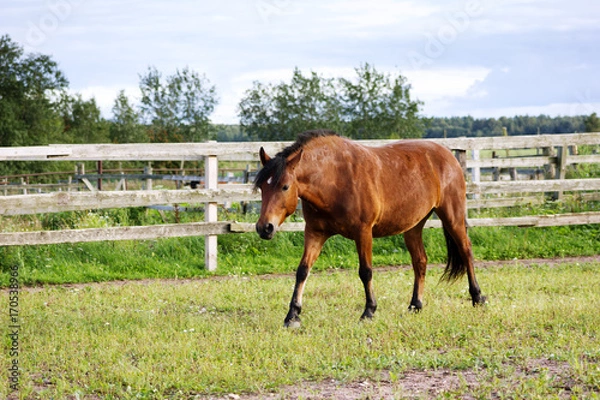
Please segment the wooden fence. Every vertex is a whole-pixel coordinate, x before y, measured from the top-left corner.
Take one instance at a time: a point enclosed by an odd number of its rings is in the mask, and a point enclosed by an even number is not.
[[[80,210],[133,207],[190,203],[205,203],[205,222],[73,230],[0,233],[0,246],[31,245],[116,240],[139,240],[181,236],[205,236],[205,263],[207,269],[214,270],[217,265],[217,235],[254,231],[253,224],[217,220],[218,204],[234,202],[260,201],[260,196],[252,190],[251,185],[219,184],[219,161],[234,161],[257,162],[259,149],[262,145],[272,155],[291,142],[227,143],[208,142],[175,144],[131,144],[59,145],[0,148],[0,161],[154,161],[193,161],[204,160],[204,185],[203,189],[102,191],[92,186],[85,192],[62,192],[6,196],[0,196],[0,215],[20,215]],[[434,140],[453,150],[463,166],[468,182],[468,206],[472,208],[525,205],[550,193],[555,199],[567,192],[583,198],[597,198],[600,188],[600,179],[565,179],[568,165],[600,164],[600,154],[579,155],[576,150],[580,146],[600,146],[600,133],[448,139]],[[600,223],[600,211],[574,214],[547,215],[507,218],[481,218],[468,220],[471,226],[549,226]],[[542,172],[547,179],[514,180],[519,174],[510,173],[511,180],[502,179],[501,169],[512,171],[523,168]],[[303,229],[303,223],[285,223],[280,230],[295,231]],[[393,141],[369,140],[360,142],[371,146],[380,146]],[[481,170],[494,170],[491,180],[482,179]],[[426,226],[439,227],[439,220],[431,219]],[[485,157],[485,151],[495,151],[495,157]],[[535,194],[534,198],[526,197],[525,194]]]

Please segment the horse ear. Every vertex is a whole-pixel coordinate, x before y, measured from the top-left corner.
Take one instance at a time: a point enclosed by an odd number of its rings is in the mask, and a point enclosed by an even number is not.
[[[288,167],[293,169],[301,159],[302,157],[303,150],[299,150],[301,151],[297,152],[298,153],[286,161],[286,163]]]
[[[259,153],[260,160],[262,165],[264,166],[267,162],[271,160],[271,157],[267,155],[263,147],[261,147]]]

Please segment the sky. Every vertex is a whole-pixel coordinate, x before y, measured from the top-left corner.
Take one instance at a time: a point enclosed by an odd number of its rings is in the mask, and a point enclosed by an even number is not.
[[[406,1],[384,0],[223,0],[219,1],[97,0],[0,0],[0,35],[7,34],[27,51],[50,55],[70,81],[70,90],[87,98],[94,97],[106,118],[112,117],[111,109],[118,92],[123,89],[134,102],[139,100],[139,76],[153,65],[165,76],[185,67],[204,75],[216,87],[219,103],[211,117],[214,123],[239,123],[237,104],[255,80],[268,83],[289,82],[295,67],[306,73],[314,71],[325,77],[353,78],[357,67],[367,62],[381,72],[404,75],[411,86],[411,97],[422,101],[421,115],[426,116],[472,116],[478,118],[544,114],[554,116],[588,115],[600,111],[600,2],[596,0],[426,0]]]

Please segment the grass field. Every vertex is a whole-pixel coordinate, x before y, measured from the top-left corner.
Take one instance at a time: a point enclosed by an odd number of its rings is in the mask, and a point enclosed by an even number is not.
[[[423,313],[407,313],[413,279],[411,270],[404,268],[377,268],[373,279],[380,306],[374,320],[363,324],[357,320],[364,306],[364,293],[356,272],[358,262],[353,242],[336,236],[328,242],[315,265],[305,293],[302,329],[286,330],[282,326],[293,285],[293,274],[302,253],[303,233],[278,234],[273,241],[262,241],[255,233],[219,236],[219,267],[215,273],[204,270],[204,237],[0,248],[0,287],[9,288],[13,272],[24,287],[19,293],[17,308],[19,315],[18,355],[14,357],[10,315],[13,309],[13,295],[5,288],[0,367],[9,379],[11,363],[18,359],[20,397],[24,399],[181,399],[210,397],[256,399],[276,392],[280,398],[322,398],[353,386],[357,398],[597,398],[600,391],[600,262],[520,265],[518,259],[600,255],[600,225],[567,227],[535,228],[474,228],[469,231],[477,264],[492,260],[516,260],[496,267],[478,268],[478,279],[490,302],[484,308],[471,307],[465,279],[454,285],[438,284],[441,268],[429,268]],[[66,213],[14,218],[0,217],[1,231],[57,229],[173,223],[171,214],[161,215],[142,209]],[[377,267],[410,264],[402,236],[374,240],[374,262]],[[535,209],[523,208],[480,213],[477,217],[589,211],[600,210],[599,202],[565,204],[551,203]],[[430,263],[445,263],[446,251],[442,230],[428,228],[423,236]],[[8,378],[0,380],[0,399],[10,393]],[[191,213],[181,216],[183,222],[201,220],[203,216]],[[311,388],[297,393],[299,387]]]
[[[185,278],[218,275],[250,275],[293,272],[297,266],[303,250],[303,232],[277,234],[272,241],[261,240],[256,233],[219,235],[219,268],[213,273],[204,270],[204,237],[176,238],[142,241],[103,242],[37,246],[0,247],[0,287],[8,286],[10,269],[19,265],[20,281],[23,285],[58,284],[153,278]],[[501,260],[600,255],[600,225],[581,225],[583,226],[537,228],[501,227],[473,228],[469,230],[476,260]],[[88,213],[71,213],[14,219],[0,216],[0,226],[5,230],[25,230],[30,224],[35,229],[56,229],[134,225],[145,225],[163,222],[155,219],[159,213],[133,209],[127,213],[123,210]],[[358,262],[354,243],[338,236],[329,240],[315,266],[316,270],[357,268]],[[411,260],[400,235],[374,240],[374,266],[409,264]],[[431,263],[444,263],[446,259],[445,241],[441,229],[427,229],[424,233],[425,248]],[[557,209],[557,205],[548,205],[544,208],[495,211],[496,215],[507,216],[600,210],[600,202]],[[193,221],[202,220],[203,216],[190,213],[184,217]],[[256,221],[257,215],[247,215],[245,220]],[[240,218],[238,216],[223,216],[223,220]],[[481,212],[477,217],[488,217],[493,215]]]
[[[204,237],[192,237],[139,241],[104,242],[35,246],[0,247],[0,287],[8,286],[10,269],[19,265],[21,285],[55,284],[151,278],[178,278],[201,277],[213,275],[204,269]],[[600,255],[600,224],[565,227],[531,228],[507,227],[485,227],[473,228],[469,231],[476,260],[500,260]],[[219,240],[217,275],[283,273],[295,270],[303,250],[303,232],[277,234],[272,242],[261,240],[256,233],[220,235]],[[83,211],[25,216],[0,216],[0,232],[96,228],[149,225],[168,223],[204,221],[204,215],[200,212],[175,213],[138,208]],[[503,217],[600,211],[600,202],[573,199],[563,202],[548,202],[542,205],[471,211],[469,218]],[[320,269],[356,268],[357,260],[354,243],[341,237],[333,237],[326,243],[323,253],[314,268]],[[374,240],[374,264],[379,266],[411,263],[401,235]],[[446,259],[445,241],[441,229],[427,229],[424,233],[425,246],[430,262],[443,263]],[[219,220],[256,222],[258,214],[245,214],[221,210]],[[287,220],[301,220],[295,214]]]
[[[235,276],[208,279],[111,283],[21,290],[18,307],[22,322],[19,357],[21,398],[189,399],[197,395],[259,394],[278,393],[282,385],[297,385],[301,382],[314,382],[317,392],[319,382],[335,380],[340,385],[351,382],[371,382],[363,398],[384,384],[395,399],[407,395],[405,378],[417,371],[426,371],[422,379],[441,373],[457,379],[457,385],[435,392],[421,392],[421,398],[456,398],[467,394],[473,398],[598,398],[600,383],[600,268],[599,263],[524,266],[517,263],[478,269],[479,281],[490,302],[484,307],[471,307],[465,278],[452,286],[439,282],[441,268],[429,268],[424,309],[422,313],[407,313],[413,275],[410,269],[377,270],[373,278],[380,306],[373,322],[358,322],[364,303],[362,287],[355,271],[336,270],[312,274],[305,293],[303,326],[297,330],[283,329],[282,323],[292,291],[292,276],[257,277]],[[7,379],[0,380],[0,398],[8,395]],[[8,371],[7,351],[0,360],[1,371]],[[2,331],[5,347],[10,347],[8,332]]]

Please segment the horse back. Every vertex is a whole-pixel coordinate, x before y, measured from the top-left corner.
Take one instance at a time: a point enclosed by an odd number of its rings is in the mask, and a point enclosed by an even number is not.
[[[380,147],[368,147],[344,138],[331,137],[305,154],[306,169],[301,180],[309,183],[311,194],[303,198],[303,209],[308,227],[334,234],[338,233],[350,238],[366,226],[372,227],[373,236],[378,237],[402,233],[413,227],[430,214],[443,201],[450,189],[464,193],[464,181],[461,167],[448,149],[433,142],[421,140],[406,140]]]
[[[377,182],[377,187],[374,203],[378,203],[379,212],[373,227],[374,236],[384,236],[404,232],[417,224],[443,203],[449,201],[465,201],[465,183],[461,166],[451,152],[445,147],[434,142],[422,140],[405,140],[390,145],[371,149],[379,160],[380,165],[379,174],[373,177]]]

